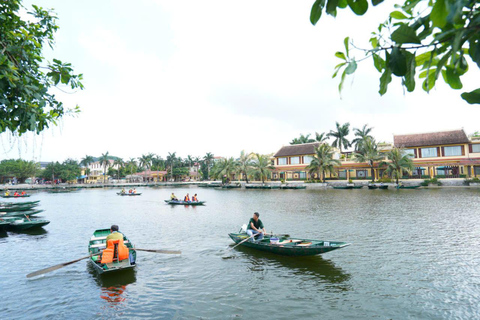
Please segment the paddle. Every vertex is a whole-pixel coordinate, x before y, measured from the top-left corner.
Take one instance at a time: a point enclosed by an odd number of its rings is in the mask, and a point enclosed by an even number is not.
[[[253,235],[243,240],[234,246],[227,249],[227,253],[230,249],[231,250],[235,248],[248,240],[260,234],[261,233],[256,233],[258,234],[253,234]]]
[[[30,278],[36,276],[54,271],[69,265],[80,261],[91,257],[96,255],[89,255],[78,259],[63,263],[50,267],[39,270],[26,275],[27,278]],[[98,255],[100,254],[95,254]]]
[[[139,251],[150,252],[155,253],[172,254],[181,254],[181,251],[169,250],[161,250],[145,249],[133,248],[134,250]]]

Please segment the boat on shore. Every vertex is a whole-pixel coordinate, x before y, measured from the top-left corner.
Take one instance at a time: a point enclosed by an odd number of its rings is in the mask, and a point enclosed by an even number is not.
[[[309,256],[321,254],[348,246],[350,244],[345,242],[331,241],[315,240],[296,238],[292,238],[285,236],[279,237],[279,238],[267,235],[262,240],[256,241],[246,240],[249,236],[245,233],[230,233],[229,235],[232,240],[237,244],[243,241],[245,241],[239,245],[276,254],[288,256]]]
[[[89,259],[90,263],[98,274],[110,273],[116,271],[129,269],[133,269],[136,265],[136,252],[128,238],[124,235],[123,244],[128,248],[129,252],[128,258],[121,260],[115,259],[118,254],[113,253],[114,258],[112,262],[108,263],[101,263],[101,257],[100,255],[101,251],[105,249],[107,245],[106,242],[106,238],[110,233],[110,229],[99,229],[95,230],[92,236],[89,241],[88,248],[88,252],[91,256]]]
[[[124,196],[139,196],[143,193],[126,193],[118,192],[117,195]]]
[[[194,205],[192,206],[199,205],[205,205],[203,204],[207,201],[192,201],[174,200],[164,200],[167,204],[174,205]]]

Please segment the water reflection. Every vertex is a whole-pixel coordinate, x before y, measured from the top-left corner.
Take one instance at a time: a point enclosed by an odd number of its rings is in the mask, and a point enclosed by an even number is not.
[[[45,236],[43,237],[38,237],[43,239],[48,232],[48,231],[43,228],[43,227],[41,228],[36,229],[18,230],[13,231],[15,230],[9,231],[12,233],[25,235],[40,236]]]
[[[288,276],[296,275],[301,279],[312,281],[327,282],[331,284],[346,284],[351,277],[352,276],[335,265],[332,261],[324,259],[322,256],[295,257],[281,256],[267,252],[263,252],[247,247],[239,246],[236,249],[244,254],[244,257],[250,262],[252,271],[263,271],[266,266],[277,268],[278,267],[284,268],[290,270],[291,272]],[[342,290],[349,290],[349,287],[346,285],[341,287]]]
[[[136,275],[134,269],[123,270],[112,273],[102,274],[98,274],[90,263],[88,265],[88,271],[92,276],[94,280],[101,290],[100,294],[100,298],[104,300],[113,306],[119,304],[120,304],[126,300],[126,294],[125,292],[128,285],[136,282]]]

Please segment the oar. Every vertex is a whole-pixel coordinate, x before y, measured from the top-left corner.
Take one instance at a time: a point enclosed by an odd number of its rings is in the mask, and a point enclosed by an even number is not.
[[[30,278],[36,276],[54,271],[69,265],[80,261],[91,257],[94,256],[99,255],[101,254],[96,254],[94,255],[90,255],[71,261],[64,263],[59,264],[54,266],[39,270],[31,273],[26,276],[28,278]]]
[[[181,254],[181,251],[169,250],[161,250],[145,249],[133,248],[133,250],[140,251],[156,253],[171,254]]]
[[[253,235],[243,240],[234,246],[227,249],[227,253],[230,250],[232,250],[243,243],[252,238],[260,234],[261,233],[256,233],[258,234],[253,234]]]

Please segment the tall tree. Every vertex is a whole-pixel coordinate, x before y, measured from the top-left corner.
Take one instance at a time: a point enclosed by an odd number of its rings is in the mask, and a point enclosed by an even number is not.
[[[245,176],[246,183],[248,184],[248,176],[250,173],[253,167],[253,163],[252,158],[253,154],[245,152],[245,150],[242,150],[238,162],[237,171]]]
[[[337,122],[336,123],[336,130],[331,130],[326,136],[334,138],[334,142],[333,140],[332,145],[334,147],[338,147],[340,151],[341,154],[342,152],[342,145],[345,149],[351,146],[351,144],[347,138],[347,137],[349,133],[349,128],[350,124],[348,123],[341,125]]]
[[[104,170],[103,171],[103,182],[105,185],[107,172],[107,167],[111,166],[110,165],[109,156],[109,152],[107,151],[104,155],[103,153],[99,160],[100,161],[100,165],[103,166]]]
[[[321,133],[315,132],[315,141],[318,142],[322,143],[326,141],[328,139],[328,135],[325,133]]]
[[[322,179],[322,182],[325,182],[325,177],[326,173],[335,173],[335,166],[341,166],[340,161],[336,159],[333,159],[334,155],[334,151],[332,147],[327,144],[321,144],[315,148],[315,153],[310,163],[306,168],[311,176],[314,173],[318,173],[318,177]]]
[[[129,170],[131,176],[133,174],[136,169],[137,164],[135,158],[130,158],[128,162],[127,161],[127,166]]]
[[[348,37],[344,40],[345,52],[336,51],[335,56],[342,61],[336,67],[334,77],[343,69],[339,88],[341,92],[346,75],[354,74],[357,68],[357,62],[371,56],[375,68],[380,74],[380,95],[385,94],[393,75],[401,78],[401,82],[408,92],[414,91],[416,86],[415,79],[418,71],[418,78],[423,81],[422,88],[427,92],[433,88],[440,75],[452,89],[462,89],[463,85],[460,78],[469,70],[468,59],[480,68],[480,2],[475,0],[404,0],[402,4],[395,4],[395,11],[391,12],[384,23],[380,24],[369,40],[373,49],[360,49],[361,57],[357,60],[350,50],[350,41]],[[334,0],[316,0],[311,8],[310,21],[315,25],[320,18],[324,9],[326,13],[335,17],[338,9],[349,7],[356,15],[364,15],[368,10],[368,0]],[[462,93],[461,97],[470,104],[480,104],[480,88],[469,92]],[[384,0],[371,0],[374,6],[380,4]]]
[[[167,165],[169,165],[171,174],[171,179],[173,179],[173,168],[175,163],[177,159],[176,154],[176,152],[171,153],[169,152],[166,159]]]
[[[139,164],[142,167],[144,167],[144,181],[147,181],[146,175],[146,171],[150,169],[151,168],[152,160],[154,156],[153,154],[149,153],[150,154],[145,154],[138,158]]]
[[[253,168],[254,172],[259,176],[262,181],[262,183],[271,176],[271,172],[275,169],[271,164],[270,157],[266,155],[262,155],[258,153],[254,154]]]
[[[32,10],[27,13],[32,19],[25,18],[20,12],[23,8],[20,0],[1,0],[0,6],[0,133],[7,131],[21,135],[28,131],[39,133],[53,124],[66,113],[79,111],[78,106],[72,110],[66,109],[62,102],[58,101],[49,89],[60,84],[76,89],[83,89],[82,81],[82,75],[75,75],[71,65],[54,58],[52,63],[47,63],[43,54],[44,44],[53,49],[54,41],[54,34],[58,28],[54,13],[34,5]]]
[[[208,152],[207,152],[203,159],[203,160],[206,164],[207,168],[207,181],[210,177],[210,171],[212,163],[214,159],[214,155],[212,153]]]
[[[386,173],[390,175],[391,177],[396,179],[396,183],[398,184],[399,180],[403,175],[405,173],[411,173],[414,169],[414,165],[410,155],[406,154],[400,148],[395,148],[387,153],[388,162],[383,162],[379,165],[386,166]]]
[[[80,164],[81,166],[85,167],[85,173],[87,176],[87,178],[88,180],[89,170],[88,166],[92,163],[95,161],[94,160],[93,156],[86,155],[85,157],[81,159]]]
[[[354,130],[354,134],[356,138],[352,140],[351,144],[356,146],[355,147],[355,151],[358,151],[362,149],[362,145],[366,139],[371,138],[373,138],[370,134],[373,129],[371,126],[370,129],[366,123],[361,129],[356,128],[352,129]]]
[[[291,145],[300,144],[316,142],[314,141],[316,140],[309,138],[311,134],[307,134],[307,135],[300,134],[300,137],[298,138],[294,138],[290,143]]]
[[[361,163],[367,163],[370,167],[372,180],[375,181],[374,167],[375,163],[376,163],[384,159],[384,155],[379,153],[378,148],[376,141],[373,138],[367,137],[362,141],[362,146],[358,153],[353,154],[355,161]]]
[[[116,166],[118,166],[117,173],[117,180],[119,180],[120,176],[121,169],[124,167],[125,163],[122,158],[116,158],[114,161],[113,165]]]

